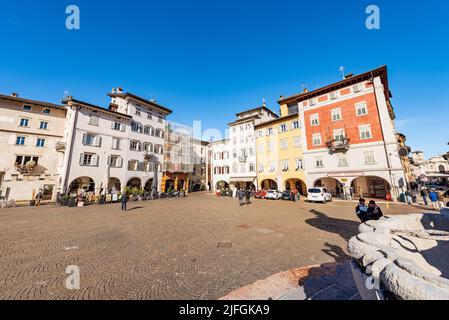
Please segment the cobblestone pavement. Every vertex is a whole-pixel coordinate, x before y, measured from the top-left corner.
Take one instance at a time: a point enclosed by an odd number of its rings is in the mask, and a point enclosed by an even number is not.
[[[258,200],[249,206],[239,207],[237,200],[229,198],[218,198],[210,194],[193,194],[187,198],[128,203],[129,211],[122,214],[118,204],[80,208],[58,208],[50,206],[37,208],[17,208],[0,210],[0,299],[217,299],[236,289],[277,273],[304,266],[348,260],[346,245],[348,239],[356,233],[358,225],[354,215],[354,204],[341,203],[313,204]],[[65,288],[66,268],[71,265],[79,266],[81,274],[80,290],[69,290]],[[384,210],[387,214],[421,212],[417,208],[398,205]]]

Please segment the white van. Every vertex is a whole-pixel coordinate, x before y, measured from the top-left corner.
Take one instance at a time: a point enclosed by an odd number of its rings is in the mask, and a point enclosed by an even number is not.
[[[329,201],[331,202],[332,200],[332,194],[325,188],[317,187],[315,188],[310,188],[308,191],[308,201],[311,202],[321,202],[325,204],[325,203]]]

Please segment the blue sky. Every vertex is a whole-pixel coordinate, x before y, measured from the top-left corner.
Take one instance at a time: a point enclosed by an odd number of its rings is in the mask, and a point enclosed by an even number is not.
[[[0,54],[0,93],[18,92],[24,97],[59,103],[66,89],[76,98],[104,106],[110,103],[105,93],[118,86],[148,98],[155,97],[158,102],[174,109],[172,120],[188,124],[202,119],[203,129],[212,128],[224,129],[238,111],[260,105],[265,97],[269,107],[278,111],[277,99],[282,95],[288,96],[299,92],[303,85],[311,90],[342,79],[338,69],[343,64],[348,72],[359,73],[387,64],[389,68],[390,85],[394,96],[392,101],[398,117],[397,129],[407,135],[411,148],[423,150],[427,157],[449,151],[449,2],[444,0],[418,0],[372,1],[357,0],[309,1],[245,1],[229,0],[169,1],[117,0],[65,1],[12,1],[0,0],[0,36],[2,40]],[[70,31],[65,28],[65,8],[72,3],[78,5],[81,12],[81,30]],[[381,30],[366,30],[365,25],[365,7],[374,3],[381,9]]]

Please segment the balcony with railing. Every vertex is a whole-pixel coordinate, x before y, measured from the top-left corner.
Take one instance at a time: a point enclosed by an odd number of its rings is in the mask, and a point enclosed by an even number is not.
[[[15,164],[15,167],[16,171],[25,176],[29,176],[40,175],[45,174],[46,170],[47,169],[43,167],[33,161],[31,161],[24,165],[19,164]]]
[[[326,142],[326,146],[332,154],[333,153],[344,152],[350,149],[350,139],[346,137],[340,137],[342,138],[335,139],[331,139]]]

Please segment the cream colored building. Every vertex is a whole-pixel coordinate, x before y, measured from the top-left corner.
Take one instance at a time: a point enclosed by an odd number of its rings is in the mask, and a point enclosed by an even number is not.
[[[16,94],[10,95],[0,95],[0,197],[7,197],[18,202],[33,200],[38,192],[42,191],[44,195],[44,200],[55,200],[56,196],[59,177],[58,169],[64,156],[56,150],[62,147],[62,143],[66,116],[66,110],[63,106],[50,103],[21,98]]]

